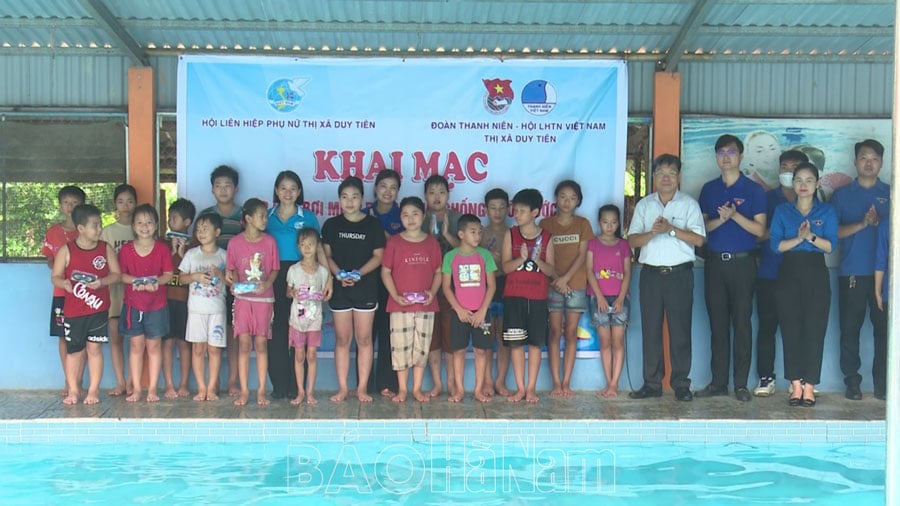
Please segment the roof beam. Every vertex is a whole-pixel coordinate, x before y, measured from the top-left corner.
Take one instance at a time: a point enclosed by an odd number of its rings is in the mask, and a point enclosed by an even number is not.
[[[852,26],[704,26],[697,29],[697,34],[708,35],[722,35],[740,37],[748,36],[750,37],[771,36],[804,38],[809,37],[885,37],[894,38],[894,27]]]
[[[87,12],[92,15],[104,30],[108,32],[111,37],[120,44],[122,48],[135,65],[140,66],[149,66],[149,62],[144,52],[137,43],[116,19],[107,7],[102,0],[80,0],[80,3]]]
[[[715,2],[708,0],[697,0],[695,4],[669,48],[666,54],[658,64],[658,70],[662,70],[670,72],[674,72],[677,68],[678,63],[690,41],[689,37],[692,36],[694,31],[703,23],[712,7]]]
[[[131,20],[121,23],[124,27],[146,30],[182,30],[193,31],[204,30],[334,32],[361,33],[407,33],[546,34],[639,35],[643,34],[658,35],[672,34],[677,27],[670,25],[552,25],[530,24],[509,25],[489,23],[383,23],[361,22],[295,22],[229,21],[153,20]],[[775,35],[783,37],[840,36],[861,37],[894,37],[894,26],[743,26],[707,25],[696,28],[696,33],[706,35],[749,36],[764,36]],[[0,18],[0,28],[96,27],[98,23],[89,18],[46,19],[42,18]]]
[[[639,35],[643,34],[670,35],[677,29],[677,25],[557,24],[467,23],[375,22],[347,22],[333,21],[323,22],[301,21],[219,20],[129,20],[124,23],[126,27],[145,30],[178,30],[263,31],[338,32],[361,33],[434,33],[517,34],[582,34],[586,35],[613,34]]]

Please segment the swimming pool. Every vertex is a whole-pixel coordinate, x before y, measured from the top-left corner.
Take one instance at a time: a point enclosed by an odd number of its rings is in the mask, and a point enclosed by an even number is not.
[[[554,504],[580,504],[587,500],[609,504],[673,505],[684,504],[884,504],[884,443],[857,437],[847,442],[808,441],[788,444],[789,435],[775,437],[762,429],[754,439],[730,423],[642,422],[634,427],[659,428],[657,442],[639,442],[625,430],[616,438],[590,437],[584,422],[552,421],[492,424],[482,421],[418,421],[410,422],[386,421],[365,423],[225,421],[209,422],[150,421],[35,423],[6,424],[6,442],[0,445],[0,504],[144,503],[205,504],[529,504],[552,500]],[[708,434],[706,443],[674,441],[676,431],[701,428]],[[828,424],[793,423],[795,434],[828,435]],[[622,430],[615,422],[600,422],[610,430]],[[842,426],[835,424],[831,440],[838,438]],[[708,435],[732,438],[710,443]],[[359,428],[377,428],[379,438]],[[871,425],[861,424],[852,430],[869,430]],[[425,432],[408,431],[421,425]]]

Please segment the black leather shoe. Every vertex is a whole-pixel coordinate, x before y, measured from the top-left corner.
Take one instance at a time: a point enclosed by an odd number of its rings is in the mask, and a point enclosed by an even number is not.
[[[876,399],[884,401],[885,399],[886,401],[886,393],[882,391],[875,391],[874,396]]]
[[[654,389],[645,385],[637,391],[630,392],[629,395],[630,398],[635,399],[658,398],[662,396],[662,391]]]
[[[724,396],[728,395],[728,391],[727,387],[720,387],[710,384],[703,389],[696,392],[693,394],[698,398],[702,398],[720,396]]]
[[[692,401],[694,396],[689,388],[675,388],[675,398],[677,401],[688,402]]]
[[[742,402],[749,402],[751,399],[751,395],[748,389],[743,387],[735,388],[735,395],[736,399]]]
[[[845,394],[845,397],[850,400],[862,400],[862,393],[858,385],[852,384],[847,386]]]
[[[284,392],[280,391],[273,390],[271,394],[271,398],[276,400],[283,399],[284,399],[286,394]]]
[[[793,407],[797,407],[801,405],[802,399],[803,398],[797,397],[790,397],[788,401],[789,406]]]

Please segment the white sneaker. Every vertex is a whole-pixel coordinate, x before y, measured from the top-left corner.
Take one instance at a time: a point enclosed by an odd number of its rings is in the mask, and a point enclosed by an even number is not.
[[[758,397],[767,397],[771,395],[775,392],[775,379],[771,377],[764,377],[760,378],[758,386],[754,390],[754,395]]]

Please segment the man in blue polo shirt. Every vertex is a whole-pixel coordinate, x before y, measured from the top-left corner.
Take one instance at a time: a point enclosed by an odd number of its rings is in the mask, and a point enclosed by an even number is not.
[[[809,162],[807,155],[798,150],[790,150],[782,153],[779,159],[779,187],[766,191],[766,216],[767,230],[761,241],[759,266],[757,271],[756,292],[758,321],[757,336],[757,368],[759,383],[753,393],[757,396],[764,397],[774,394],[775,388],[775,375],[776,333],[780,325],[777,315],[776,294],[776,281],[783,258],[782,254],[777,252],[770,247],[768,230],[776,207],[782,203],[795,201],[796,195],[793,190],[793,171],[798,164]]]
[[[722,175],[705,184],[700,192],[699,202],[707,233],[707,252],[705,266],[705,294],[711,332],[711,358],[712,380],[705,388],[694,393],[695,397],[707,397],[727,395],[731,345],[731,329],[734,328],[733,351],[733,374],[735,397],[744,403],[751,399],[747,383],[752,354],[752,326],[753,296],[757,270],[756,262],[757,242],[766,233],[766,197],[764,188],[741,173],[740,168],[744,145],[736,136],[726,134],[719,137],[715,145],[715,156]]]
[[[874,252],[876,248],[877,228],[880,220],[888,218],[890,199],[890,186],[877,178],[883,163],[884,146],[876,140],[868,139],[855,144],[855,164],[858,176],[852,183],[836,190],[831,200],[839,219],[840,260],[839,279],[839,304],[841,335],[840,344],[840,364],[846,387],[845,397],[855,400],[862,399],[859,348],[860,330],[868,308],[873,329],[874,345],[873,376],[875,396],[884,400],[886,389],[886,316],[883,310],[878,309],[874,294]]]

